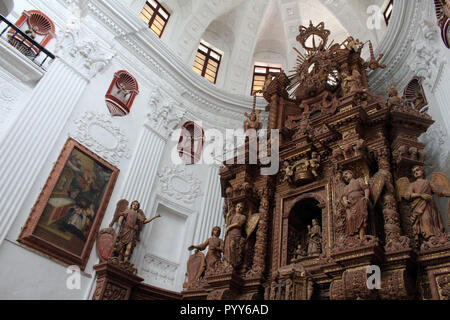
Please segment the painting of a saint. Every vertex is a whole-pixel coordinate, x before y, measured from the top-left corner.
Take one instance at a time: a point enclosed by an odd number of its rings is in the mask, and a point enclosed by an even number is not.
[[[29,243],[28,238],[43,240],[76,257],[80,257],[86,254],[86,250],[92,248],[93,234],[96,233],[103,215],[118,173],[118,170],[70,138],[68,143],[59,159],[54,171],[60,171],[59,175],[54,172],[49,179],[52,183],[47,183],[47,190],[42,191],[50,195],[42,200],[42,194],[31,214],[36,214],[37,209],[43,208],[39,218],[36,224],[31,232],[24,242],[35,247],[36,243]],[[27,234],[27,229],[22,232]],[[22,235],[19,240],[24,240]]]

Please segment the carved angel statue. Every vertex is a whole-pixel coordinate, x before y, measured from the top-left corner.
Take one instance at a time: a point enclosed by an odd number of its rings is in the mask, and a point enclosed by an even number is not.
[[[227,229],[226,227],[224,246],[224,257],[223,255],[224,262],[236,268],[240,266],[243,261],[244,250],[246,242],[256,229],[260,219],[260,214],[249,215],[248,219],[244,212],[245,204],[242,202],[236,205],[235,210],[231,210],[227,216],[226,221]]]
[[[144,212],[140,208],[140,203],[137,201],[133,201],[129,209],[127,209],[129,202],[124,199],[118,202],[117,205],[113,220],[110,224],[110,229],[116,222],[120,230],[114,247],[113,256],[118,256],[120,262],[128,262],[130,259],[137,242],[140,241],[140,233],[144,225],[147,224],[160,217],[159,214],[152,218],[146,219]]]
[[[228,215],[226,221],[225,243],[224,248],[224,261],[234,267],[240,266],[243,258],[243,251],[245,243],[245,238],[243,234],[243,228],[247,221],[247,217],[243,214],[244,212],[244,203],[240,203],[236,205],[235,210],[231,210]]]
[[[208,252],[206,256],[206,270],[214,270],[221,261],[222,253],[224,249],[224,242],[220,238],[221,228],[217,226],[213,228],[211,237],[203,243],[199,245],[192,245],[187,249],[190,251],[195,250],[202,251],[209,247]]]
[[[416,181],[410,184],[408,177],[401,178],[397,182],[397,190],[399,199],[403,198],[410,202],[412,215],[411,220],[414,236],[417,241],[421,237],[427,241],[432,237],[440,235],[445,231],[439,211],[433,199],[433,195],[444,197],[450,197],[450,181],[446,175],[442,173],[433,173],[431,181],[426,180],[424,167],[419,166],[415,166],[412,171]]]
[[[356,179],[354,178],[354,174],[350,169],[343,172],[343,179],[348,184],[344,187],[342,201],[346,211],[346,236],[353,236],[359,234],[360,239],[363,240],[366,234],[366,230],[368,218],[368,209],[370,193],[369,187],[362,178]]]

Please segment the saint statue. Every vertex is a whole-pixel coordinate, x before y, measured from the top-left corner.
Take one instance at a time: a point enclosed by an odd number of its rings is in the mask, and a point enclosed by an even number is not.
[[[440,214],[433,199],[433,194],[442,197],[450,197],[450,191],[443,188],[436,183],[425,179],[425,171],[423,167],[419,166],[415,166],[412,170],[416,181],[409,185],[408,191],[405,195],[405,198],[411,202],[411,206],[412,214],[411,219],[413,230],[416,240],[421,236],[426,240],[433,236],[439,235],[444,232],[444,228]]]
[[[224,241],[219,238],[221,231],[220,227],[217,226],[213,228],[211,237],[203,243],[197,246],[193,245],[188,248],[189,251],[196,249],[202,251],[209,247],[208,252],[206,256],[206,269],[207,271],[215,269],[217,265],[221,262],[222,253],[224,248]]]
[[[347,236],[353,236],[359,234],[361,240],[363,240],[366,234],[366,230],[368,217],[368,208],[370,193],[369,187],[362,178],[355,179],[352,170],[346,170],[343,174],[344,181],[347,184],[344,189],[342,198],[344,206],[346,209],[346,232]]]
[[[321,248],[322,237],[321,232],[321,228],[319,224],[317,219],[313,219],[312,222],[312,227],[308,225],[308,256],[314,255],[316,254],[320,254],[322,249]]]
[[[244,214],[244,203],[237,203],[235,210],[231,210],[228,215],[226,221],[227,226],[225,234],[224,257],[224,261],[235,268],[241,264],[243,256],[243,251],[245,243],[245,238],[243,232],[243,228],[246,224],[247,218]]]
[[[144,213],[140,208],[140,203],[137,201],[133,201],[129,209],[126,209],[128,205],[128,200],[122,200],[118,202],[114,218],[110,225],[110,229],[116,222],[120,230],[114,247],[113,256],[118,256],[120,262],[128,262],[130,259],[138,240],[140,242],[140,233],[144,225],[147,224],[160,217],[160,214],[147,220]]]
[[[127,89],[125,85],[123,83],[117,82],[117,88],[116,92],[113,93],[114,96],[119,99],[122,103],[126,104],[128,101],[129,97],[131,94],[131,90]]]
[[[363,91],[361,88],[362,84],[361,83],[361,74],[356,68],[352,70],[352,74],[350,75],[344,72],[343,75],[343,85],[344,95],[348,95],[359,92],[359,91]]]
[[[25,33],[27,35],[34,40],[36,37],[36,31],[35,27],[31,27],[31,28],[26,30]]]
[[[397,88],[393,85],[392,85],[389,91],[389,98],[387,102],[388,109],[389,108],[390,108],[402,106],[404,99],[399,97],[398,96],[398,92]]]

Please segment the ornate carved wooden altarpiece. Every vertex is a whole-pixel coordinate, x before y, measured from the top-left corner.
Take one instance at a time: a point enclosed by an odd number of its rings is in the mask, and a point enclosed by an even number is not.
[[[282,73],[268,77],[263,92],[269,115],[267,128],[280,130],[280,172],[275,176],[260,175],[261,165],[225,165],[220,172],[227,227],[236,231],[225,231],[225,246],[223,259],[196,281],[189,284],[182,293],[184,299],[259,299],[274,300],[345,299],[450,299],[450,238],[440,227],[428,235],[419,221],[423,218],[416,209],[418,202],[427,206],[422,211],[437,219],[430,199],[415,198],[409,184],[420,172],[425,160],[424,145],[417,140],[434,122],[423,108],[423,99],[412,100],[398,97],[396,87],[390,88],[389,99],[371,94],[366,70],[384,68],[379,62],[382,56],[375,58],[372,46],[369,42],[370,58],[367,62],[360,57],[365,44],[350,37],[342,44],[328,43],[329,32],[322,23],[316,26],[311,23],[309,27],[301,26],[297,39],[303,48],[298,54],[298,66],[291,76]],[[370,276],[367,269],[373,265],[381,267],[381,289],[369,289],[367,282]],[[439,195],[450,195],[448,190],[439,189]],[[252,142],[248,139],[246,146],[246,157]]]

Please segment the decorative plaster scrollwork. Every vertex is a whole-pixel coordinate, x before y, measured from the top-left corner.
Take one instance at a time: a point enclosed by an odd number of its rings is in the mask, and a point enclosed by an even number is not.
[[[144,264],[142,268],[142,274],[147,282],[154,283],[158,283],[163,285],[174,286],[175,282],[176,273],[178,269],[179,265],[150,254],[146,254],[144,258]]]
[[[437,87],[444,64],[446,63],[445,56],[440,47],[439,41],[439,28],[436,27],[435,23],[424,18],[419,24],[419,28],[421,31],[421,36],[414,39],[412,46],[412,57],[409,64],[412,71],[419,77],[423,78],[423,84],[432,90]]]
[[[74,12],[67,22],[66,26],[62,32],[58,34],[55,52],[56,55],[65,61],[89,80],[95,77],[100,72],[104,70],[110,63],[115,56],[116,52],[102,44],[99,39],[95,38],[93,35],[86,32],[82,32],[81,15],[74,10]]]
[[[165,167],[158,173],[159,181],[159,186],[161,193],[165,195],[180,201],[190,204],[194,202],[196,198],[200,197],[202,193],[200,186],[202,182],[194,176],[193,173],[187,171],[186,167],[180,166],[177,167]]]
[[[74,122],[77,127],[75,133],[74,138],[84,145],[100,155],[108,161],[115,165],[119,165],[120,159],[130,159],[130,152],[127,146],[128,144],[128,140],[125,134],[121,131],[119,127],[114,126],[113,122],[109,116],[105,114],[90,112],[86,112],[82,117]],[[101,134],[95,134],[96,132]]]
[[[147,126],[151,129],[155,131],[165,139],[167,139],[172,132],[180,123],[182,119],[186,112],[181,104],[167,97],[163,96],[160,90],[156,88],[151,97],[149,104],[151,110],[148,115],[148,121]]]

